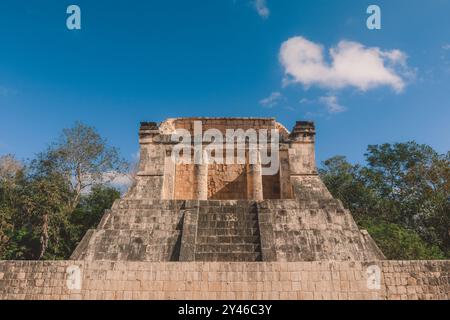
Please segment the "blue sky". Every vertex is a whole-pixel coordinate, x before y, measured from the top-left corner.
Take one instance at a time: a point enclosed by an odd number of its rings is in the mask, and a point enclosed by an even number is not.
[[[345,155],[352,161],[361,163],[367,145],[412,140],[429,144],[442,154],[450,149],[450,0],[391,0],[387,1],[342,0],[295,1],[281,0],[252,1],[248,0],[109,1],[99,0],[48,1],[0,0],[0,154],[13,153],[19,158],[29,158],[55,140],[61,130],[79,120],[96,127],[111,145],[119,147],[124,157],[131,159],[138,149],[137,132],[140,121],[161,121],[169,117],[196,116],[236,116],[275,117],[290,129],[297,120],[315,120],[317,128],[317,155],[319,162],[337,154]],[[284,62],[280,60],[282,43],[287,43],[288,53],[300,49],[323,48],[322,59],[313,67],[322,72],[305,77],[305,68],[311,67],[309,60],[299,65],[297,57],[290,55]],[[79,5],[82,13],[82,30],[70,31],[66,28],[66,7],[71,4]],[[382,12],[382,30],[366,29],[366,8],[371,4],[380,5]],[[347,66],[353,58],[360,71],[354,76],[346,69],[340,69],[329,52],[330,47]],[[358,55],[369,52],[376,58],[363,67]],[[350,43],[351,53],[338,46]]]

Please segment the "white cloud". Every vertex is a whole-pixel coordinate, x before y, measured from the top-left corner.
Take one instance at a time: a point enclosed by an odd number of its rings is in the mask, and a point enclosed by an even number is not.
[[[120,188],[124,187],[128,187],[132,184],[133,180],[130,174],[121,173],[115,172],[107,172],[103,174],[103,183],[108,183],[112,185]]]
[[[328,112],[331,113],[338,113],[346,111],[346,108],[343,106],[339,104],[337,96],[331,95],[330,96],[326,96],[320,97],[318,101],[326,107]]]
[[[268,18],[270,14],[270,11],[268,7],[267,8],[266,0],[255,0],[253,3],[254,7],[259,15],[260,16],[263,18]]]
[[[301,104],[309,104],[314,103],[314,100],[311,100],[306,98],[302,98],[299,102]]]
[[[279,103],[283,98],[282,94],[279,92],[272,92],[269,97],[263,99],[259,101],[260,105],[264,106],[265,107],[271,108],[279,104]]]
[[[307,87],[316,85],[328,89],[338,90],[348,87],[354,87],[360,90],[365,91],[382,86],[390,86],[397,92],[401,92],[406,85],[405,79],[412,74],[406,63],[407,58],[406,54],[399,50],[384,51],[376,47],[366,47],[358,42],[346,41],[340,41],[337,46],[329,49],[331,60],[330,64],[325,61],[323,45],[308,40],[303,37],[298,36],[289,39],[282,44],[280,51],[280,61],[285,69],[285,84],[294,83],[300,83]]]
[[[442,47],[442,49],[446,50],[450,50],[450,44],[444,44]]]
[[[122,173],[114,171],[107,172],[103,172],[99,178],[94,180],[94,178],[89,176],[85,176],[84,180],[86,180],[87,187],[82,190],[82,194],[88,194],[92,191],[92,186],[96,183],[106,184],[116,188],[122,191],[126,191],[134,182],[132,174]],[[75,177],[73,177],[72,180],[75,181]]]

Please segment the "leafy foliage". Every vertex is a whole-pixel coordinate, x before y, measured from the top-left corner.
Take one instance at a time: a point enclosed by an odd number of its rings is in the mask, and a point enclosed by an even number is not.
[[[435,245],[429,244],[422,240],[418,234],[412,230],[406,228],[396,224],[373,220],[364,220],[360,222],[360,226],[367,230],[371,235],[388,259],[404,260],[439,259],[445,259],[446,257],[440,248]]]
[[[38,156],[38,158],[31,164],[37,174],[52,175],[60,175],[65,178],[71,195],[68,202],[67,210],[72,211],[76,208],[81,198],[82,193],[96,184],[109,182],[119,173],[126,171],[127,167],[127,163],[119,157],[119,154],[116,148],[108,146],[106,140],[99,135],[94,128],[85,125],[77,121],[73,127],[64,129],[58,141]]]
[[[119,173],[126,168],[125,163],[119,159],[117,151],[113,148],[108,147],[105,140],[101,138],[95,130],[78,122],[73,128],[65,129],[59,141],[27,165],[21,164],[10,155],[0,157],[0,259],[67,259],[88,229],[97,225],[105,209],[110,208],[114,200],[120,196],[119,192],[108,185],[102,174],[103,171],[109,173],[114,172]]]
[[[370,145],[366,154],[367,166],[351,165],[343,156],[334,157],[324,162],[322,167],[319,171],[324,182],[334,196],[342,200],[345,206],[353,212],[355,219],[361,226],[366,227],[389,258],[419,259],[425,257],[441,258],[450,256],[450,153],[443,155],[436,153],[431,147],[411,142],[394,144]]]
[[[59,140],[27,165],[21,163],[10,155],[0,156],[0,259],[67,259],[88,229],[95,228],[104,213],[120,195],[118,191],[108,185],[105,173],[110,177],[125,170],[127,165],[119,158],[117,150],[109,147],[93,128],[77,123],[73,128],[65,129]],[[436,153],[431,147],[411,142],[394,144],[370,145],[365,155],[367,162],[365,166],[351,164],[342,156],[337,156],[325,161],[319,171],[323,180],[333,195],[341,200],[352,212],[358,224],[369,232],[389,259],[435,259],[450,258],[450,153],[443,155]]]

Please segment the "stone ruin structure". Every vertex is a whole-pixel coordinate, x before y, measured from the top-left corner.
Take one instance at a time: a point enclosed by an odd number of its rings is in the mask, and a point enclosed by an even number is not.
[[[271,118],[178,118],[167,120],[160,124],[149,122],[142,123],[139,131],[140,161],[134,184],[127,193],[107,210],[97,228],[88,231],[68,261],[0,261],[0,299],[450,299],[450,261],[388,261],[367,232],[359,229],[348,210],[330,194],[317,173],[315,157],[315,127],[313,122],[298,121],[291,132]],[[256,161],[248,161],[255,150],[250,144],[234,144],[233,157],[242,151],[245,161],[188,163],[175,162],[173,155],[178,143],[171,137],[182,129],[195,137],[203,135],[210,129],[217,129],[225,136],[227,130],[253,130],[257,133],[273,130],[279,132],[279,141],[270,147],[270,155],[277,148],[276,160],[280,164],[275,174],[263,175],[267,164],[262,161],[261,150],[256,148]],[[204,158],[213,157],[202,149]]]
[[[139,133],[141,151],[136,183],[126,195],[115,203],[111,210],[106,213],[97,229],[89,231],[72,257],[76,260],[164,261],[312,261],[328,260],[349,261],[368,261],[385,259],[382,253],[366,231],[359,230],[349,211],[344,208],[339,200],[333,198],[317,174],[314,149],[315,137],[315,128],[312,122],[297,122],[291,133],[273,119],[213,118],[181,118],[168,120],[159,125],[155,123],[142,123]],[[238,163],[237,158],[227,164],[203,161],[199,164],[179,164],[173,158],[174,146],[179,143],[170,137],[178,130],[185,129],[194,137],[194,125],[201,124],[202,136],[210,129],[217,129],[225,136],[227,130],[255,130],[256,134],[261,130],[279,130],[278,155],[279,170],[273,175],[263,175],[261,161],[255,164],[248,164],[250,143],[233,147],[245,149],[247,163]]]

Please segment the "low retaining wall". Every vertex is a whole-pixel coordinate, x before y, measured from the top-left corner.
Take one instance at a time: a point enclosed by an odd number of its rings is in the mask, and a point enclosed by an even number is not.
[[[0,299],[202,299],[376,299],[450,299],[450,261],[395,261],[357,262],[274,262],[234,263],[168,262],[156,263],[152,262],[60,261],[0,261]]]

